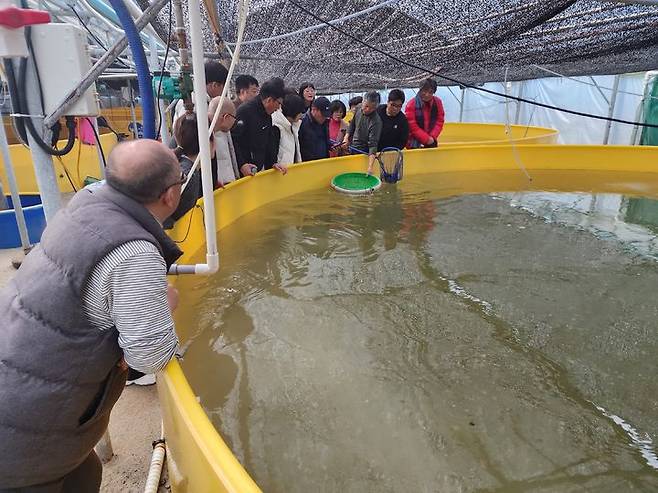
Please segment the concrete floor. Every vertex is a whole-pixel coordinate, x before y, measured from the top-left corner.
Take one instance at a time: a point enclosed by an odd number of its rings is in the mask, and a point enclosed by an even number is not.
[[[109,430],[115,456],[104,465],[101,492],[143,492],[151,457],[153,440],[159,439],[161,422],[156,386],[141,387],[134,385],[127,387],[113,410]],[[16,271],[11,263],[12,259],[22,257],[21,249],[0,250],[0,289],[12,278]],[[168,491],[168,487],[164,486],[160,488],[161,492]]]

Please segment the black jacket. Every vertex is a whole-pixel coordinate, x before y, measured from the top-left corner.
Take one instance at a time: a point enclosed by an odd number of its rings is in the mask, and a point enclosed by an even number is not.
[[[303,117],[299,131],[299,136],[300,150],[302,161],[310,161],[329,157],[329,150],[331,146],[329,138],[329,126],[327,120],[322,124],[318,124],[312,117],[309,111]]]
[[[409,126],[404,111],[400,111],[395,117],[391,117],[386,114],[386,105],[382,104],[377,109],[383,124],[382,130],[378,145],[378,151],[388,147],[393,147],[399,149],[403,149],[406,145],[409,132]]]
[[[257,166],[259,170],[270,169],[276,163],[277,155],[277,140],[274,135],[271,115],[266,112],[261,99],[257,97],[247,102],[241,104],[236,113],[238,123],[231,132],[235,150],[238,168],[247,163],[251,163]]]

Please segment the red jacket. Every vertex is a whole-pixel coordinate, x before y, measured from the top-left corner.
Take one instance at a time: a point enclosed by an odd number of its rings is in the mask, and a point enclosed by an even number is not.
[[[437,141],[444,125],[445,117],[445,113],[441,99],[434,95],[433,98],[429,103],[423,103],[422,109],[423,113],[423,127],[420,127],[416,119],[416,99],[412,98],[406,105],[405,112],[409,125],[409,136],[408,147],[411,147],[412,140],[416,140],[424,145],[428,144],[430,137]],[[437,105],[437,119],[433,127],[429,128],[432,105]]]

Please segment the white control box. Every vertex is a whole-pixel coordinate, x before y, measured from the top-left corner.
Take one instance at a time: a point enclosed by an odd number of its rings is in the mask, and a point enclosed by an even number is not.
[[[87,35],[83,29],[75,25],[52,23],[32,26],[31,36],[36,63],[39,71],[45,107],[44,112],[48,114],[55,110],[64,97],[76,86],[92,67],[91,59],[88,52]],[[92,84],[77,102],[70,106],[64,115],[72,116],[98,116],[100,112],[95,84]]]
[[[11,29],[0,26],[0,58],[25,57],[29,56],[24,35],[24,28]]]

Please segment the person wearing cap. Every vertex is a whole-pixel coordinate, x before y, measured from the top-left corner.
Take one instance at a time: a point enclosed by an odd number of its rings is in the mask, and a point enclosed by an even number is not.
[[[331,145],[329,137],[329,125],[328,121],[331,116],[331,103],[327,98],[322,96],[313,100],[310,109],[303,117],[299,132],[299,138],[302,161],[307,161],[328,158]]]
[[[383,123],[377,111],[377,108],[381,100],[379,93],[374,91],[365,94],[362,105],[356,111],[354,117],[351,121],[343,142],[343,147],[353,153],[366,154],[369,156],[367,173],[372,174],[380,137],[381,135]]]
[[[274,168],[285,174],[287,170],[286,166],[277,162],[278,145],[278,136],[274,134],[279,129],[273,129],[272,114],[281,108],[285,94],[284,80],[276,77],[268,80],[261,86],[259,96],[241,105],[236,112],[237,123],[231,132],[238,167],[242,176],[249,176],[254,174],[258,171]]]

